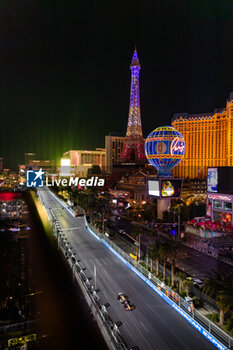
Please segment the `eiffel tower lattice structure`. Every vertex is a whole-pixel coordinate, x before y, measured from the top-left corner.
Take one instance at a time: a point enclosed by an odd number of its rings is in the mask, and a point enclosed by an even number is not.
[[[121,156],[121,163],[126,162],[143,163],[145,162],[144,141],[142,132],[141,117],[140,106],[139,83],[139,73],[141,68],[138,57],[136,47],[134,52],[130,66],[131,74],[130,104],[129,108],[129,112],[127,130],[123,148]]]

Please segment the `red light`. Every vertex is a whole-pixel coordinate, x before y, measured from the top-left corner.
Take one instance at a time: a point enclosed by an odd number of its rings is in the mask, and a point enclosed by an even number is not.
[[[15,200],[22,197],[21,194],[22,193],[17,192],[19,193],[7,192],[1,192],[0,195],[0,200],[3,201],[10,201]]]

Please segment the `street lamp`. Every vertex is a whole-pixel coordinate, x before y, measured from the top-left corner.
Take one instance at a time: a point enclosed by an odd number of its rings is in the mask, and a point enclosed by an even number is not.
[[[125,232],[125,233],[122,234],[129,236],[127,237],[131,238],[135,243],[136,241],[136,257],[137,261],[140,261],[140,238],[141,234],[139,234],[139,239],[137,240],[135,239],[131,236]]]
[[[140,240],[141,234],[139,234],[138,247],[138,260],[140,263]]]

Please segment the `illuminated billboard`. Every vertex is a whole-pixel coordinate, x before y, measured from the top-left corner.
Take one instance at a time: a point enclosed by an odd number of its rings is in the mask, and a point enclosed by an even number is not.
[[[161,197],[164,198],[168,197],[171,198],[179,198],[181,194],[182,182],[182,180],[178,179],[171,179],[167,180],[160,180],[161,184]]]
[[[68,158],[62,158],[61,161],[61,171],[60,175],[63,176],[70,176],[70,159]]]
[[[159,180],[155,179],[151,180],[148,180],[148,191],[149,195],[157,197],[160,197],[160,187]]]
[[[171,171],[175,166],[179,164],[184,157],[185,149],[185,141],[181,133],[170,126],[163,126],[157,128],[150,133],[147,138],[145,144],[145,153],[149,163],[155,167],[158,171],[158,176],[172,176]]]
[[[217,192],[218,188],[218,168],[208,168],[207,173],[207,192]]]
[[[182,186],[182,179],[175,179],[172,178],[168,179],[149,179],[148,182],[148,194],[159,198],[179,198],[181,194]]]
[[[233,176],[233,167],[211,167],[207,169],[207,192],[211,193],[232,194],[233,194],[233,180],[232,182]]]
[[[212,207],[211,204],[207,204],[206,212],[206,216],[211,217],[211,211]]]

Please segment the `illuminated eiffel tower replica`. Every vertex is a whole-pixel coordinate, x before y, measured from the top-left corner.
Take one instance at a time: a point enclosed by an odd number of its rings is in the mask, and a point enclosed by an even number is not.
[[[141,68],[138,57],[136,47],[134,52],[130,66],[131,74],[131,79],[130,100],[128,121],[127,130],[123,148],[121,156],[120,164],[129,164],[141,165],[145,164],[144,141],[142,132],[141,117],[140,107],[139,84],[139,73]]]

